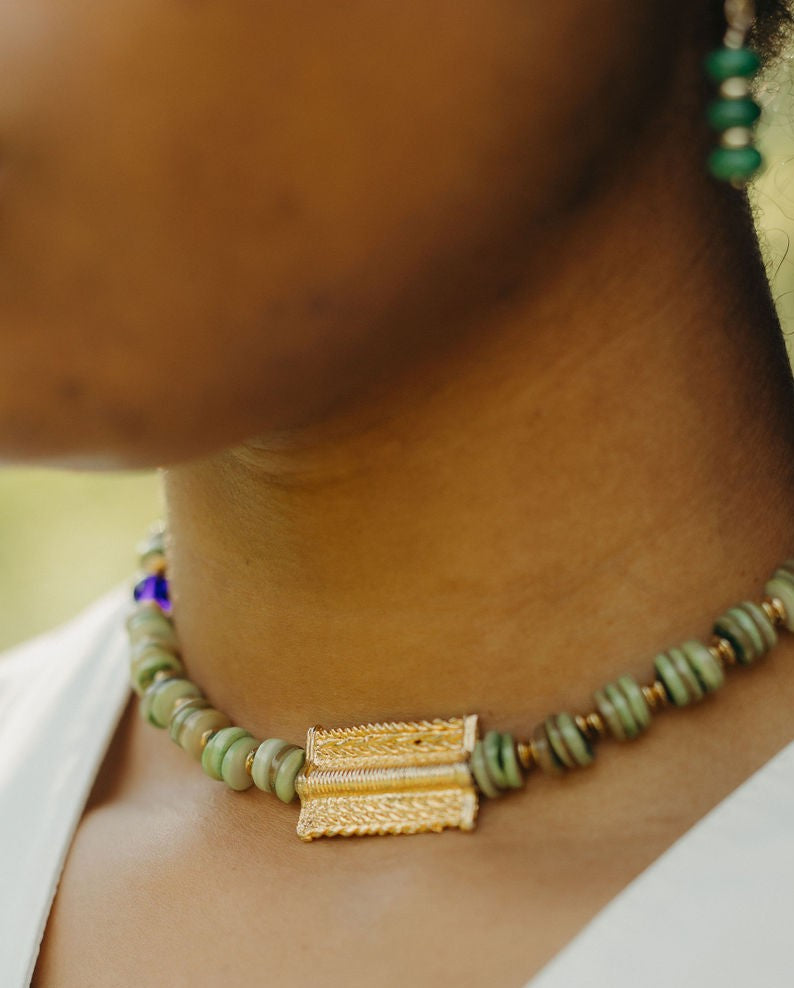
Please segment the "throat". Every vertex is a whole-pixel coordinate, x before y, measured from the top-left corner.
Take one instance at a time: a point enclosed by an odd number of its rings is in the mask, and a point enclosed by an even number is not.
[[[655,339],[652,347],[625,334],[556,358],[505,346],[499,355],[470,352],[467,367],[427,368],[360,432],[340,428],[331,440],[303,436],[292,445],[249,445],[166,472],[171,583],[177,627],[188,673],[217,706],[253,732],[302,743],[308,727],[479,714],[501,730],[524,730],[552,710],[585,703],[594,688],[624,672],[646,679],[653,654],[685,638],[705,636],[724,606],[757,595],[777,563],[794,551],[789,382],[771,350],[709,347],[702,337],[693,342],[685,330]]]

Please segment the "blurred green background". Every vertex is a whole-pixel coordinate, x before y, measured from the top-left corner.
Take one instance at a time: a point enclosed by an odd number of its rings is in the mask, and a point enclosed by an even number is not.
[[[154,474],[103,474],[8,469],[0,471],[0,650],[67,619],[101,593],[134,574],[136,565],[135,545],[144,538],[151,523],[162,515],[158,477]]]
[[[155,474],[102,475],[47,471],[0,469],[0,650],[68,619],[98,595],[134,573],[135,547],[162,512],[158,479]],[[759,135],[768,166],[751,191],[768,270],[790,353],[794,352],[794,252],[789,249],[794,231],[794,106],[791,59],[784,61],[760,92],[765,111]]]

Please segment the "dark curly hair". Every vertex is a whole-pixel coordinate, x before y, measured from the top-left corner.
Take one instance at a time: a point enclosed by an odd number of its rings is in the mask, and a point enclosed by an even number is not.
[[[768,59],[779,54],[790,35],[792,24],[792,11],[791,0],[756,0],[757,19],[752,34],[751,43],[756,48]],[[715,5],[721,17],[724,4],[720,2]]]

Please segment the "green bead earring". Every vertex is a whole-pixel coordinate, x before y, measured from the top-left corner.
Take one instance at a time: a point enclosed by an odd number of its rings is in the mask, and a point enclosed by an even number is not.
[[[719,145],[713,149],[708,159],[708,168],[713,177],[741,189],[761,167],[763,159],[755,144],[754,127],[762,111],[751,95],[750,80],[761,68],[761,60],[758,54],[746,46],[747,35],[755,20],[755,6],[753,0],[725,0],[725,16],[727,27],[722,46],[708,54],[704,64],[706,74],[718,88],[717,98],[708,105],[707,114],[708,123],[719,135]]]

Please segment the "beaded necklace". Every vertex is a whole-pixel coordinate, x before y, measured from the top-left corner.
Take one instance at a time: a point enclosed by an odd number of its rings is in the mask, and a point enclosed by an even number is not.
[[[410,722],[381,723],[326,729],[318,725],[308,729],[305,749],[278,738],[259,740],[212,706],[199,687],[184,676],[168,590],[163,527],[154,531],[139,553],[143,575],[134,588],[135,609],[126,620],[131,644],[131,685],[140,698],[140,713],[152,726],[168,728],[171,739],[199,762],[208,776],[240,792],[254,786],[290,803],[297,795],[302,803],[296,833],[306,842],[320,836],[411,833],[474,828],[480,794],[493,799],[509,790],[522,788],[533,769],[555,776],[593,764],[597,743],[608,737],[623,743],[637,738],[649,728],[654,715],[668,707],[684,707],[700,701],[723,686],[728,667],[753,665],[776,643],[778,626],[794,632],[794,558],[781,563],[765,585],[762,602],[744,601],[728,609],[715,623],[708,644],[692,638],[655,656],[653,682],[641,686],[631,675],[623,675],[593,692],[594,709],[585,714],[555,713],[545,718],[525,740],[493,729],[478,738],[478,715]]]

